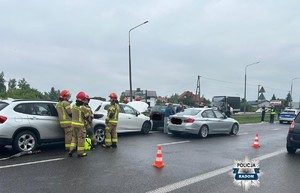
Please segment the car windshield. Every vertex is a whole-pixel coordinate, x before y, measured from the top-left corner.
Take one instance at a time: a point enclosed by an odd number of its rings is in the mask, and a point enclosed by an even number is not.
[[[6,107],[7,105],[8,107],[8,103],[4,102],[0,102],[0,111]]]
[[[194,116],[198,114],[198,113],[202,111],[201,109],[197,109],[189,108],[191,109],[186,109],[182,112],[181,112],[177,114],[184,115],[190,115]]]

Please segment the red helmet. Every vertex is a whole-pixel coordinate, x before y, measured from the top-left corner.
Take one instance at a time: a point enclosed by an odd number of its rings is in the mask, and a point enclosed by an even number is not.
[[[76,97],[76,100],[84,102],[83,101],[87,98],[85,93],[83,92],[79,92]]]
[[[118,100],[116,99],[118,98],[116,93],[112,93],[108,96],[112,99],[114,100]]]
[[[90,99],[89,95],[86,95],[86,99]]]
[[[136,101],[140,101],[141,100],[140,97],[136,97],[135,100]]]
[[[124,103],[128,103],[128,98],[125,97],[123,100]]]
[[[60,93],[59,97],[65,99],[66,99],[71,96],[70,92],[67,90],[62,90]]]

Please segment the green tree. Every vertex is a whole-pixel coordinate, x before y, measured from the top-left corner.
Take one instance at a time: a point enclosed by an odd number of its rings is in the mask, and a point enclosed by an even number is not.
[[[284,107],[287,107],[291,105],[289,103],[293,101],[291,96],[290,91],[287,95],[286,100],[285,98],[284,103],[281,104],[284,104]]]
[[[12,78],[14,79],[9,79],[8,84],[8,90],[11,90],[16,89],[17,85],[17,83],[16,79]]]
[[[25,79],[26,78],[22,78],[22,79],[18,81],[18,86],[20,89],[24,89],[25,90],[30,89],[30,86]]]
[[[0,93],[5,93],[6,92],[6,88],[5,83],[6,82],[4,78],[4,74],[3,70],[0,74]]]
[[[59,97],[60,90],[55,90],[55,89],[53,86],[50,91],[51,92],[46,92],[44,93],[45,97],[46,97],[50,100],[57,101]]]
[[[272,100],[276,100],[275,94],[274,93],[271,99]]]

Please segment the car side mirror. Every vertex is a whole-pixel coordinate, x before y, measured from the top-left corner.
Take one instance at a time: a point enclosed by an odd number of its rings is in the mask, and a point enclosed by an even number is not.
[[[136,112],[136,116],[140,115],[140,113],[138,112]]]

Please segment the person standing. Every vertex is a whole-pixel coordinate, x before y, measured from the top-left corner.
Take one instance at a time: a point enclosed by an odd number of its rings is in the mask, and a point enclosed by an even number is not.
[[[90,108],[89,103],[90,99],[88,95],[86,95],[86,99],[84,104],[88,110],[89,111],[89,115],[91,115],[85,120],[86,130],[86,134],[91,140],[91,144],[90,144],[92,149],[95,149],[97,144],[97,142],[96,137],[95,137],[93,128],[92,121],[94,117],[91,107]]]
[[[56,109],[57,109],[60,126],[64,129],[65,137],[65,150],[69,151],[72,138],[72,128],[71,124],[72,120],[72,115],[71,108],[69,100],[71,96],[70,92],[67,90],[62,90],[60,93],[58,102],[56,105]]]
[[[274,123],[275,114],[276,114],[274,107],[272,105],[270,113],[270,123]]]
[[[176,113],[181,112],[184,110],[184,107],[182,102],[180,102],[178,107],[176,109]]]
[[[107,112],[107,116],[105,120],[106,125],[105,130],[105,144],[102,145],[102,147],[107,148],[114,147],[112,148],[117,148],[118,139],[117,132],[117,128],[119,113],[120,109],[118,100],[117,99],[117,95],[114,93],[109,94],[110,102],[111,102]]]
[[[174,115],[175,113],[172,107],[172,103],[169,103],[167,106],[166,110],[165,108],[164,119],[164,133],[168,133],[168,128],[167,128],[170,115]]]
[[[231,107],[229,103],[227,106],[226,112],[225,113],[227,117],[231,117]]]
[[[88,155],[84,152],[84,148],[86,133],[85,124],[85,120],[89,118],[90,114],[88,109],[84,106],[84,102],[86,99],[86,94],[83,92],[79,92],[76,97],[76,102],[72,107],[72,123],[73,131],[71,144],[69,153],[69,157],[72,157],[73,154],[76,150],[77,148],[77,153],[78,157],[84,157]]]
[[[264,106],[262,107],[261,118],[261,122],[264,122],[265,118],[265,116],[266,110]]]

